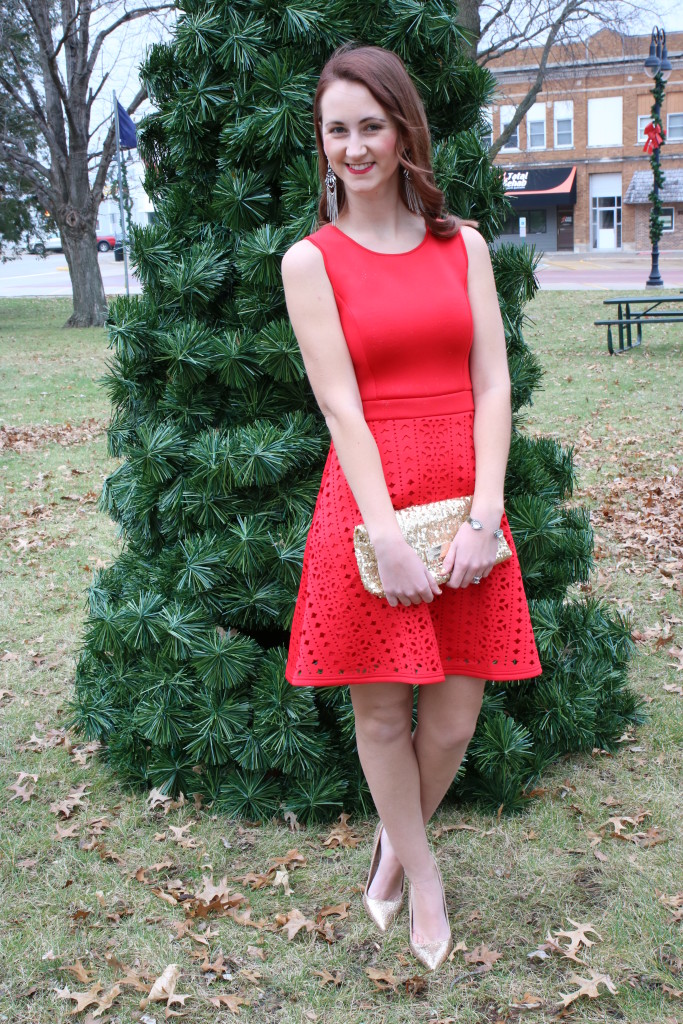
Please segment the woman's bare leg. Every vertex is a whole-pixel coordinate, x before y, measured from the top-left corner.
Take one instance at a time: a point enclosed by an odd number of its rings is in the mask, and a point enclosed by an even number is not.
[[[443,912],[440,884],[424,829],[422,812],[420,771],[411,735],[412,715],[412,685],[398,683],[351,685],[350,690],[354,711],[357,746],[362,767],[385,831],[391,837],[394,854],[413,886],[413,917],[415,941],[420,943],[445,939],[450,928]],[[372,886],[370,896],[386,899]]]
[[[440,804],[456,775],[476,726],[484,692],[485,680],[459,676],[447,676],[443,683],[420,686],[418,697],[418,724],[413,734],[412,741],[420,775],[420,799],[422,820],[425,825]],[[398,895],[403,867],[392,841],[392,832],[388,828],[382,833],[381,858],[369,894],[376,898],[391,899]]]

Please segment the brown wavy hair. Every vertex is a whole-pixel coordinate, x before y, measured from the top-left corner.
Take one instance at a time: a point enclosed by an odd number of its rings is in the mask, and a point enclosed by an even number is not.
[[[396,152],[400,165],[409,171],[414,190],[422,205],[422,214],[428,227],[435,235],[446,238],[455,236],[463,223],[477,227],[477,221],[464,220],[446,211],[444,193],[436,186],[431,160],[431,139],[423,103],[403,62],[398,55],[382,47],[351,42],[343,45],[333,52],[321,72],[313,102],[314,123],[319,162],[319,173],[322,189],[318,210],[319,224],[328,223],[325,180],[327,164],[322,138],[321,100],[327,86],[335,80],[346,80],[364,85],[395,123],[397,130]],[[337,176],[337,204],[340,215],[346,203],[344,183]],[[399,173],[399,195],[407,207],[403,174]]]

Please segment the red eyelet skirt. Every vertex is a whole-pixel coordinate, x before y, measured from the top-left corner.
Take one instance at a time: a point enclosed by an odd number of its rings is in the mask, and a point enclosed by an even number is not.
[[[444,585],[431,603],[393,606],[363,589],[353,548],[353,528],[363,519],[331,442],[305,548],[302,573],[292,622],[285,678],[293,685],[326,686],[382,682],[429,683],[443,682],[447,674],[506,681],[540,676],[541,670],[517,557],[506,516],[501,525],[514,557],[500,564],[479,584],[457,589]],[[475,459],[473,440],[474,409],[471,390],[444,395],[364,401],[364,415],[378,447],[389,493],[394,509],[474,493]]]

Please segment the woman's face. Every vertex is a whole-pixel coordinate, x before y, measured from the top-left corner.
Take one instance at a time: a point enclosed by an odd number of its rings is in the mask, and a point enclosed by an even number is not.
[[[320,106],[322,124],[321,129],[324,150],[335,174],[343,181],[347,195],[373,193],[394,179],[396,187],[399,162],[396,152],[398,133],[395,123],[366,87],[360,83],[334,79],[322,94]]]

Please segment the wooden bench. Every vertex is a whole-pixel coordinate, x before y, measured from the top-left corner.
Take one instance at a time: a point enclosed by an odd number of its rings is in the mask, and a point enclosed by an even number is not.
[[[643,296],[611,298],[603,300],[603,305],[617,305],[617,316],[613,319],[602,319],[594,321],[594,325],[607,325],[607,344],[609,353],[618,355],[629,351],[642,344],[642,325],[648,323],[674,323],[683,324],[683,294],[662,296]],[[614,349],[612,331],[615,325],[618,329],[618,348]],[[659,309],[664,304],[673,304],[674,309]],[[637,340],[633,341],[633,328],[635,329]]]

